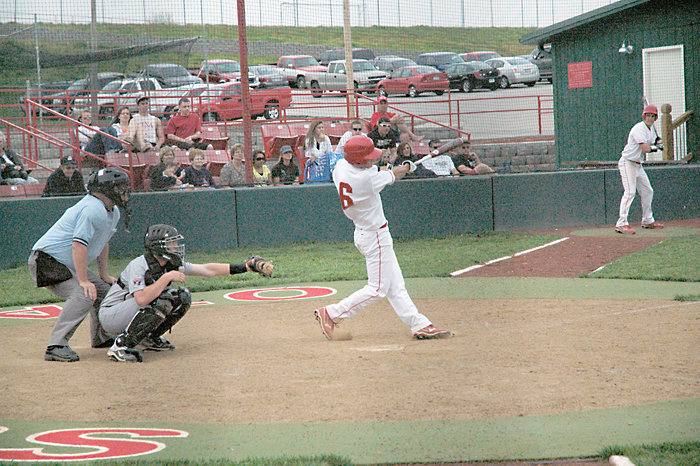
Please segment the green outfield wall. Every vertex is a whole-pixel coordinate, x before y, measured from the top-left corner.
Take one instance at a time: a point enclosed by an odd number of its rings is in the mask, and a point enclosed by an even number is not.
[[[433,237],[469,233],[608,224],[616,222],[622,190],[619,174],[616,169],[608,169],[417,180],[403,180],[385,189],[382,195],[386,214],[393,236],[406,238]],[[189,251],[206,251],[242,247],[308,242],[351,241],[353,225],[342,213],[336,191],[331,183],[310,185],[263,188],[249,188],[134,194],[132,204],[132,219],[128,232],[121,227],[110,244],[112,254],[134,254],[142,251],[142,238],[147,226],[153,223],[168,223],[177,227],[187,238],[187,246]],[[59,198],[9,199],[0,201],[0,268],[7,268],[26,261],[33,244],[60,216],[64,210],[77,202],[79,197]],[[653,211],[659,221],[700,217],[700,165],[682,166],[650,167],[646,169],[655,191]],[[629,220],[636,222],[641,217],[639,201],[634,201]]]

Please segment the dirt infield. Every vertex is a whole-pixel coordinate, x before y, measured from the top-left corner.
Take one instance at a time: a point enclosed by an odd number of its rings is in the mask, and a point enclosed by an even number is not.
[[[106,350],[87,348],[87,325],[82,325],[71,341],[82,360],[77,363],[46,363],[41,356],[54,320],[45,320],[0,327],[5,374],[0,380],[0,419],[75,420],[95,422],[276,423],[482,419],[576,412],[696,397],[700,389],[699,316],[700,304],[659,300],[563,299],[464,299],[439,297],[416,300],[417,306],[437,324],[453,330],[455,337],[436,341],[415,341],[385,301],[374,305],[340,326],[354,335],[352,340],[326,342],[312,315],[313,308],[336,300],[292,301],[255,304],[195,306],[168,337],[178,348],[172,353],[146,353],[143,364],[117,364],[106,359]],[[552,261],[532,253],[518,265],[483,267],[480,272],[542,276],[577,276],[562,258],[558,274],[536,267],[537,259],[548,266]],[[639,249],[661,238],[623,238],[612,236],[591,249],[590,255],[609,262],[613,257],[600,251],[605,243],[620,253],[620,240]],[[578,252],[574,257],[582,258],[581,243],[571,242]],[[469,281],[455,281],[455,286],[469,286]],[[604,464],[572,461],[564,464]]]

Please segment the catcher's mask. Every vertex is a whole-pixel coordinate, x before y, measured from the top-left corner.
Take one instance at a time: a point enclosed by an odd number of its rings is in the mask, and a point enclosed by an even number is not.
[[[144,238],[144,245],[145,249],[154,255],[161,257],[167,261],[172,267],[179,267],[184,263],[185,250],[184,237],[178,233],[177,228],[164,224],[155,224],[148,228]]]
[[[124,214],[124,226],[128,232],[131,212],[128,207],[131,191],[130,178],[123,170],[112,167],[107,167],[92,173],[89,178],[87,188],[91,194],[98,192],[103,194],[122,210]]]

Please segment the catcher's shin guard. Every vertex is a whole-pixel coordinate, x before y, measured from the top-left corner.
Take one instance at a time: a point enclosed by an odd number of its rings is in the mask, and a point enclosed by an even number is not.
[[[152,303],[151,305],[141,308],[131,321],[126,331],[123,335],[124,339],[124,346],[131,348],[135,347],[147,336],[155,329],[157,328],[167,319],[168,313],[165,307],[156,303]]]
[[[191,305],[191,295],[188,289],[184,287],[180,287],[178,288],[165,290],[156,301],[157,302],[163,301],[172,305],[172,307],[168,313],[165,320],[154,330],[150,333],[152,337],[159,337],[171,329],[187,312]]]

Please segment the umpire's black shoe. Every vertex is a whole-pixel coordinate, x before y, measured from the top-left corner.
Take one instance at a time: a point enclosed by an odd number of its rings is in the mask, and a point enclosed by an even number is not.
[[[72,362],[79,361],[79,355],[73,351],[70,347],[66,345],[67,346],[49,346],[46,350],[44,359],[47,361]]]

